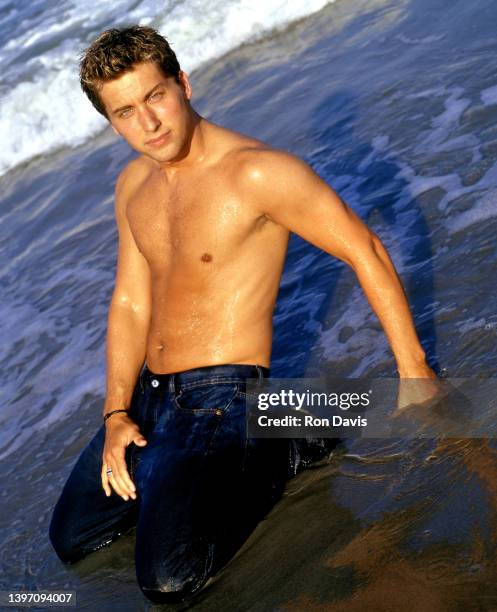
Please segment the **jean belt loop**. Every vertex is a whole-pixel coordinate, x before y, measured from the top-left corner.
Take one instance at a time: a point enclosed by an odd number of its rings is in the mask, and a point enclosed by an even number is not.
[[[175,394],[176,389],[175,380],[175,374],[171,374],[169,380],[169,391],[171,394]]]
[[[139,382],[142,394],[143,392],[144,394],[144,388],[143,377],[146,365],[146,363],[142,368],[139,374]]]
[[[258,383],[259,385],[262,381],[263,377],[263,373],[261,368],[257,363],[256,367],[258,375]]]

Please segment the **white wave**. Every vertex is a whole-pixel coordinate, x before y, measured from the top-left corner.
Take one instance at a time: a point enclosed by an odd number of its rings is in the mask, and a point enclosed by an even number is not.
[[[490,87],[485,89],[481,91],[481,97],[482,101],[485,106],[496,105],[497,103],[497,85]]]
[[[150,0],[145,0],[134,7],[132,0],[122,0],[88,5],[86,0],[71,0],[69,4],[48,10],[42,19],[33,17],[33,26],[13,35],[0,50],[0,62],[9,64],[9,69],[5,71],[4,78],[14,79],[15,86],[6,88],[0,100],[0,127],[3,145],[0,151],[0,175],[19,164],[62,147],[75,147],[103,130],[107,123],[91,106],[79,88],[77,60],[82,50],[100,30],[129,23],[152,24],[168,37],[185,71],[191,71],[206,61],[220,56],[243,43],[258,38],[274,28],[280,28],[295,20],[322,9],[331,0],[300,0],[289,3],[285,0],[211,0],[208,11],[203,0],[188,0],[177,4],[169,10]],[[21,53],[29,55],[31,49],[33,54],[27,61],[15,60]],[[75,27],[80,34],[81,40],[74,37]],[[37,45],[46,50],[40,53],[37,49]]]
[[[319,10],[329,3],[329,0],[299,0],[291,2],[284,0],[253,1],[241,0],[210,0],[208,12],[204,0],[190,0],[179,5],[159,21],[159,30],[174,43],[174,47],[187,70],[191,70],[207,60],[221,55],[247,41],[259,38],[272,29],[279,28]]]
[[[456,217],[448,222],[448,228],[451,233],[454,233],[465,230],[472,225],[481,223],[484,221],[493,220],[497,215],[496,205],[497,197],[497,189],[489,189],[489,191],[483,194],[470,209],[462,212]]]
[[[89,102],[83,98],[79,90],[79,84],[69,67],[58,71],[50,71],[44,74],[43,78],[31,83],[20,83],[2,102],[0,113],[0,128],[2,132],[3,147],[0,152],[0,175],[14,166],[30,159],[34,156],[47,153],[63,146],[77,146],[83,143],[86,139],[102,130],[107,123],[92,108]]]
[[[446,35],[445,34],[437,35],[430,35],[420,38],[413,38],[406,35],[402,33],[395,35],[395,38],[402,42],[406,44],[412,45],[429,44],[440,41],[444,39]]]

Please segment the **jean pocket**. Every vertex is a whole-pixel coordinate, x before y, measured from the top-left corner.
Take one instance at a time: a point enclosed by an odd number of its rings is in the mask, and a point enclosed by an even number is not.
[[[144,392],[134,392],[130,408],[130,418],[137,423],[142,434],[146,437],[154,427],[157,420],[159,402],[162,399],[157,397],[146,388],[145,388]]]
[[[175,408],[188,413],[199,413],[214,414],[221,415],[228,410],[237,394],[238,388],[238,384],[228,383],[208,383],[210,384],[198,385],[192,388],[185,389],[181,389],[174,399]]]

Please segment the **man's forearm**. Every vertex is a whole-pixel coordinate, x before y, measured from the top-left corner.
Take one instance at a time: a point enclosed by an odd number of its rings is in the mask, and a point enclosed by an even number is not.
[[[364,291],[385,332],[395,357],[400,376],[422,377],[424,372],[429,372],[425,359],[425,353],[419,341],[403,287],[387,252],[378,238],[373,234],[371,245],[354,263],[353,268]]]
[[[147,338],[149,326],[149,321],[146,317],[135,311],[130,307],[113,300],[109,308],[107,339],[107,387],[104,414],[116,409],[129,409],[132,395],[135,384],[146,357]]]

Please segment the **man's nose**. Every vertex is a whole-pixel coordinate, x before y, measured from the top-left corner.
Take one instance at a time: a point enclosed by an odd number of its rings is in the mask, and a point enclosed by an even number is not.
[[[143,130],[147,132],[155,132],[161,124],[160,120],[153,111],[153,110],[149,108],[145,108],[140,112],[139,117],[140,124]]]

